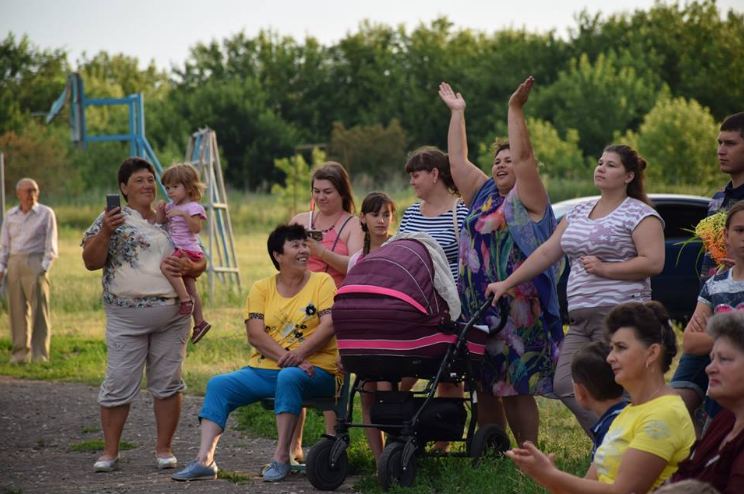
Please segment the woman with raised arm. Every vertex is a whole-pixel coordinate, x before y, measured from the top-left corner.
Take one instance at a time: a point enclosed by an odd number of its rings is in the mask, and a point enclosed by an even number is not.
[[[662,271],[665,261],[663,220],[649,204],[644,189],[644,172],[647,162],[635,151],[626,145],[613,145],[605,149],[594,171],[594,183],[601,193],[600,198],[580,203],[567,213],[550,239],[546,242],[504,281],[489,285],[487,293],[495,295],[494,304],[502,295],[518,291],[521,284],[535,277],[567,255],[571,269],[568,281],[567,293],[570,328],[561,346],[554,384],[555,393],[573,413],[589,437],[592,437],[591,428],[598,419],[593,412],[582,409],[575,400],[570,370],[573,353],[587,342],[601,340],[603,336],[605,317],[614,306],[629,301],[647,302],[651,300],[650,277]]]
[[[468,319],[486,301],[485,292],[489,283],[504,280],[543,242],[547,240],[555,228],[556,222],[545,188],[539,176],[522,109],[535,82],[531,76],[512,95],[509,102],[508,123],[510,144],[496,145],[491,178],[468,160],[464,113],[466,103],[459,93],[455,94],[447,83],[441,83],[439,95],[451,111],[448,139],[448,151],[452,177],[468,209],[460,239],[460,278],[458,283],[464,318]],[[556,270],[547,265],[544,270],[508,294],[509,320],[503,331],[490,340],[482,370],[479,400],[479,422],[505,425],[500,417],[498,397],[502,399],[506,418],[518,442],[538,440],[539,415],[534,395],[551,394],[559,344],[563,336],[555,287]],[[498,310],[493,309],[485,314],[484,321],[489,327],[497,327],[499,320]]]

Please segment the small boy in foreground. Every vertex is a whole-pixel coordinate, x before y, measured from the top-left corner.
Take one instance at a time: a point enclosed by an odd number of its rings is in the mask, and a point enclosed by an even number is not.
[[[596,450],[601,444],[614,419],[627,404],[623,397],[624,389],[615,380],[613,371],[606,359],[610,351],[609,345],[602,342],[592,342],[584,345],[574,354],[571,365],[571,370],[575,397],[579,405],[586,410],[592,411],[600,417],[598,421],[593,427],[594,443],[591,457],[593,461]]]

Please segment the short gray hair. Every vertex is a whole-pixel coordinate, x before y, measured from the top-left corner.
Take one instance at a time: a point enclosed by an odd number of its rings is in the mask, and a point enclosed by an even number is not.
[[[729,312],[719,313],[710,318],[707,325],[706,332],[715,340],[724,338],[730,342],[744,353],[744,312],[736,310]]]
[[[31,182],[38,190],[39,188],[38,183],[33,179],[29,177],[26,177],[22,178],[17,182],[15,190],[19,190],[21,187],[22,183],[27,182]]]

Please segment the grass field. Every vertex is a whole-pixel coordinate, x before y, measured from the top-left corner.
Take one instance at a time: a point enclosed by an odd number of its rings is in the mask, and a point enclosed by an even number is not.
[[[0,333],[0,373],[20,378],[82,382],[92,385],[99,385],[105,373],[106,350],[104,340],[104,316],[100,299],[100,272],[88,272],[81,261],[80,230],[65,227],[60,230],[60,256],[51,269],[53,334],[51,362],[20,367],[8,364],[11,346],[7,329]],[[197,346],[190,344],[184,370],[189,393],[203,394],[207,380],[214,375],[240,368],[246,364],[250,349],[246,339],[241,315],[244,296],[223,287],[216,287],[214,300],[206,302],[206,313],[214,328]],[[540,488],[516,471],[509,460],[490,460],[473,470],[466,459],[428,459],[420,462],[416,486],[400,492],[482,492],[486,490],[505,493],[543,492]],[[590,444],[569,412],[558,402],[539,399],[542,414],[541,435],[544,448],[556,453],[560,464],[581,475],[587,467]],[[265,252],[266,227],[254,233],[239,233],[236,237],[236,247],[244,287],[274,271]],[[364,475],[357,488],[366,493],[380,492],[374,473],[374,462],[360,429],[353,429],[353,445],[349,453],[353,470]],[[237,411],[238,427],[250,433],[275,437],[275,422],[272,414],[255,405]],[[311,410],[305,432],[305,445],[316,442],[323,430],[322,417]],[[0,310],[0,328],[9,328],[7,308],[4,304]]]
[[[52,299],[52,360],[48,363],[20,367],[9,365],[10,344],[7,308],[3,299],[0,305],[0,373],[20,378],[82,382],[93,385],[101,384],[105,370],[104,315],[101,303],[100,272],[89,272],[83,267],[80,244],[82,233],[101,209],[87,202],[55,206],[60,224],[60,256],[51,269]],[[197,346],[190,344],[184,370],[189,393],[203,394],[209,377],[243,367],[251,350],[246,340],[241,308],[251,283],[274,272],[265,249],[266,236],[274,224],[287,220],[288,212],[276,206],[268,196],[237,196],[231,204],[236,235],[235,241],[243,288],[242,294],[233,289],[218,285],[211,301],[206,295],[206,281],[201,284],[206,316],[214,328]],[[454,493],[498,492],[503,493],[541,493],[545,491],[517,471],[508,459],[490,459],[474,470],[467,459],[427,459],[419,462],[415,487],[392,492],[427,493],[431,492]],[[560,402],[538,398],[541,414],[540,445],[543,450],[555,453],[557,465],[582,477],[588,466],[591,445],[571,414]],[[350,457],[353,470],[364,475],[356,488],[365,493],[380,492],[374,473],[374,462],[361,430],[353,429]],[[255,405],[236,411],[239,428],[254,434],[275,437],[274,416]],[[307,446],[315,443],[323,430],[322,418],[318,413],[310,412],[303,440]],[[408,191],[393,194],[398,207],[397,217],[415,199]]]

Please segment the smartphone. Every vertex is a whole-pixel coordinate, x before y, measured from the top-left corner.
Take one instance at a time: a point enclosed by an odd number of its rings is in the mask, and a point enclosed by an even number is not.
[[[121,207],[120,198],[119,194],[107,194],[106,197],[106,210],[109,211],[112,209]]]
[[[309,237],[316,241],[321,242],[323,239],[323,232],[319,230],[308,230],[308,237]]]

